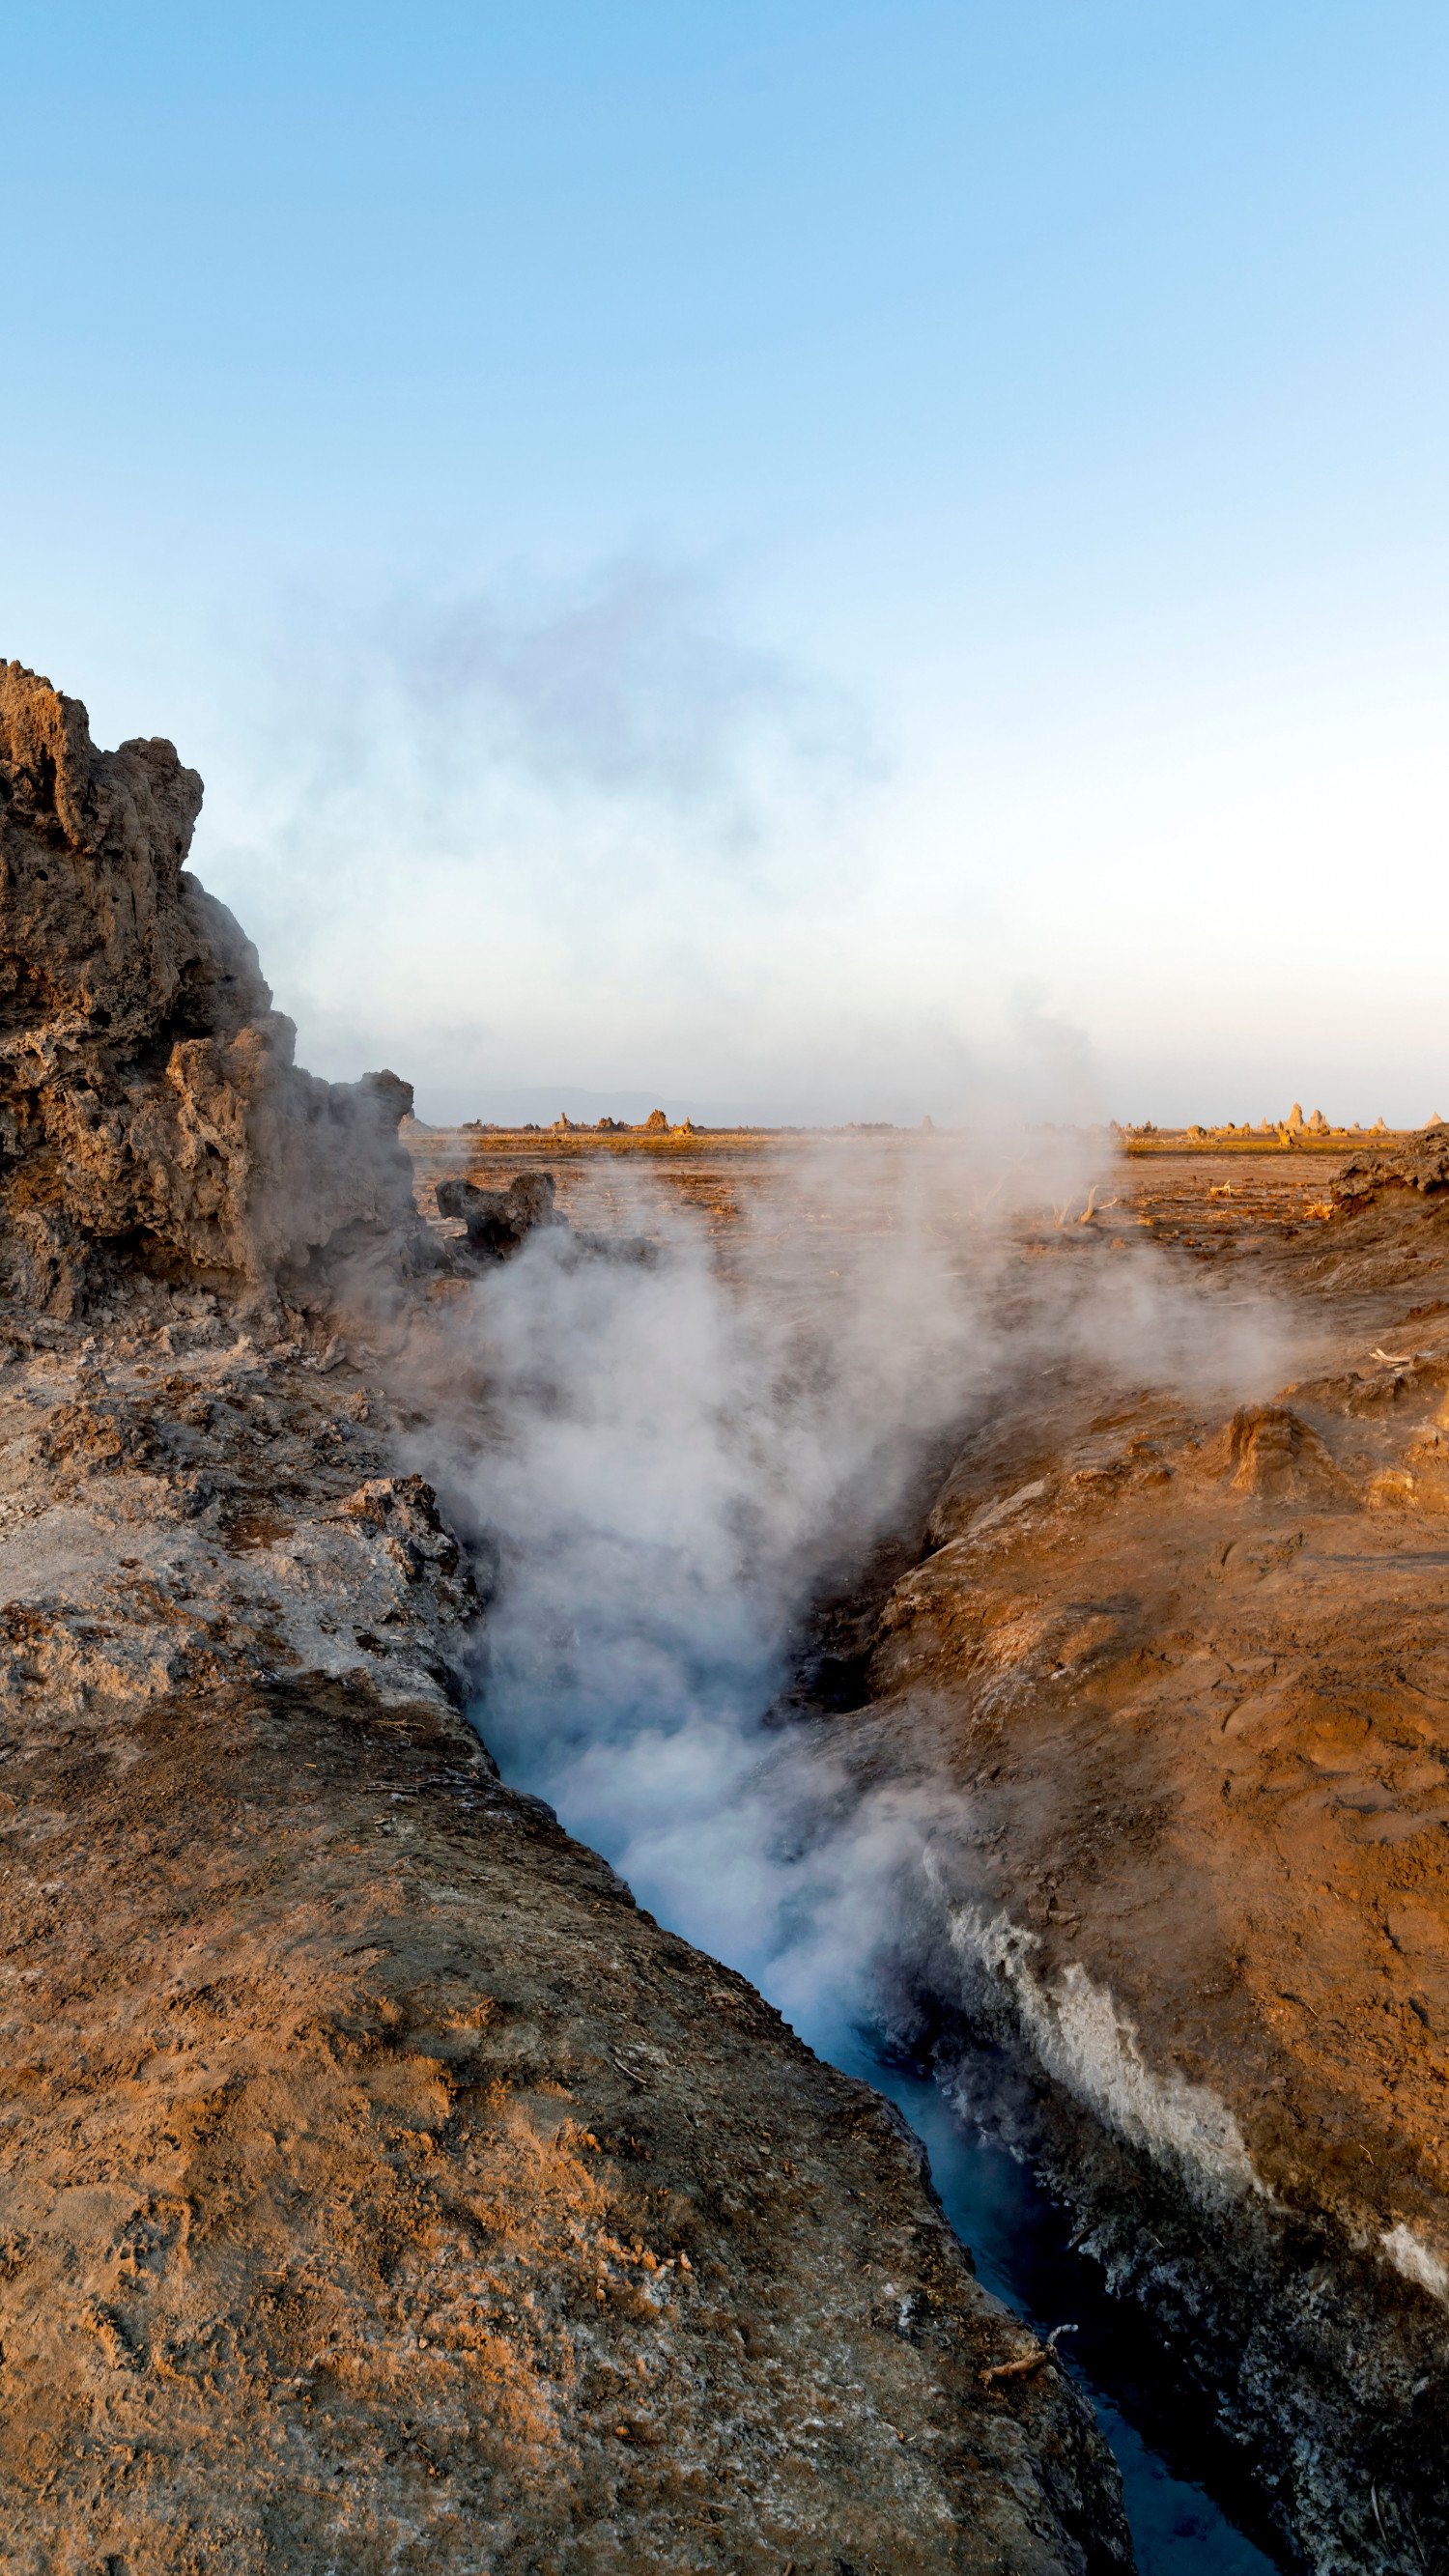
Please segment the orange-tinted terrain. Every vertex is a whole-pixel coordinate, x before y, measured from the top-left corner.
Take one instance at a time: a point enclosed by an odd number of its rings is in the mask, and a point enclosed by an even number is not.
[[[1173,1280],[1273,1318],[1282,1375],[1250,1398],[1133,1382],[1130,1362],[1071,1357],[1001,1384],[874,1581],[823,1606],[816,1664],[832,1675],[830,1737],[865,1777],[933,1782],[957,1801],[945,1927],[934,1954],[905,1962],[900,2039],[951,2067],[995,2131],[1026,2143],[1124,2295],[1144,2303],[1276,2497],[1283,2530],[1320,2565],[1395,2566],[1447,2546],[1444,2467],[1449,2445],[1449,1155],[1433,1130],[1417,1137],[1279,1143],[1129,1138],[1071,1210],[1021,1223],[994,1292],[1004,1303],[1059,1276],[1090,1303],[1151,1243]],[[786,1192],[801,1140],[696,1136],[638,1146],[723,1236],[756,1190]],[[545,1136],[416,1137],[421,1172],[466,1153],[485,1176],[547,1160],[566,1195],[619,1146]],[[940,1140],[901,1137],[899,1152],[930,1158]]]

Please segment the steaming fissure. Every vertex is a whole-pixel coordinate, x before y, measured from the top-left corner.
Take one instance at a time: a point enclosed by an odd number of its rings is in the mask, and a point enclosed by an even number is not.
[[[1437,1408],[1449,1362],[1379,1323],[1402,1278],[1443,1257],[1438,1200],[1348,1173],[1329,1249],[1263,1210],[1225,1242],[1218,1213],[1166,1255],[1089,1216],[1089,1240],[1024,1214],[1038,1176],[1002,1200],[954,1153],[896,1153],[796,1161],[767,1214],[735,1219],[716,1249],[655,1210],[668,1254],[646,1284],[556,1267],[542,1245],[480,1296],[478,1323],[507,1426],[508,1465],[487,1491],[501,1562],[480,1724],[505,1765],[613,1859],[645,1903],[748,1973],[823,2052],[859,2066],[862,2036],[938,2073],[967,2128],[1002,2142],[1044,2176],[1113,2297],[1143,2311],[1191,2410],[1258,2485],[1250,2517],[1314,2567],[1399,2568],[1442,2545],[1443,2257],[1434,2129],[1385,2156],[1375,2137],[1374,2077],[1406,2102],[1398,2049],[1312,2045],[1322,2016],[1298,2001],[1325,1907],[1388,1929],[1391,1956],[1422,1940],[1445,1786],[1399,1626],[1406,1584],[1427,1581],[1425,1642],[1441,1652],[1433,1554],[1405,1546],[1411,1494],[1436,1510]],[[1368,1768],[1337,1710],[1367,1686],[1393,1694]],[[815,1705],[790,1668],[809,1599],[824,1595],[812,1662],[834,1680]],[[894,1535],[894,1578],[850,1600],[848,1573]],[[1331,2089],[1349,2067],[1361,2146],[1345,2155]],[[950,1418],[952,1463],[918,1511],[919,1470]],[[1339,1985],[1338,2014],[1381,2013],[1374,1958],[1359,1993]],[[1389,1572],[1399,1598],[1365,1622],[1359,1586]],[[1352,1606],[1359,1659],[1344,1672],[1343,1613]],[[898,1539],[915,1512],[922,1531],[908,1565]]]

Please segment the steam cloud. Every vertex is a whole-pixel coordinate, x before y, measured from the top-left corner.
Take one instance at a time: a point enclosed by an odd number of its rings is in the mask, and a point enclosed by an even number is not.
[[[282,644],[250,636],[216,731],[194,744],[209,783],[197,864],[258,938],[313,1069],[348,1078],[381,1061],[405,1065],[426,1118],[644,1115],[657,1099],[710,1124],[996,1114],[1083,1119],[1106,1111],[1106,1090],[1070,1001],[995,967],[976,854],[954,843],[944,859],[927,782],[912,770],[906,729],[870,696],[758,635],[719,571],[643,549],[562,577],[506,572],[474,589],[419,578],[380,594],[291,602]]]
[[[294,607],[284,656],[253,652],[237,686],[237,729],[207,762],[211,786],[203,855],[208,882],[241,903],[267,954],[287,960],[280,998],[301,1024],[306,1059],[329,1073],[405,1059],[427,1117],[494,1114],[500,1093],[598,1092],[687,1095],[694,1114],[769,1116],[764,1037],[780,1023],[784,986],[822,1023],[839,1016],[839,999],[798,967],[808,941],[818,971],[823,922],[848,920],[869,876],[861,830],[882,765],[869,714],[839,683],[740,631],[720,581],[703,568],[639,550],[559,580],[511,572],[472,592],[417,581],[380,598]],[[521,1114],[553,1116],[557,1098]]]
[[[920,1956],[960,1880],[962,1815],[906,1759],[894,1776],[862,1778],[834,1745],[829,1719],[781,1720],[778,1706],[804,1612],[903,1519],[924,1466],[1029,1372],[1081,1360],[1126,1384],[1221,1389],[1229,1401],[1267,1389],[1283,1364],[1271,1318],[1141,1247],[1100,1260],[1021,1263],[1012,1234],[1025,1200],[1080,1204],[1088,1174],[1070,1140],[1023,1158],[945,1138],[794,1160],[718,1247],[684,1209],[648,1201],[629,1212],[663,1243],[655,1266],[577,1257],[565,1233],[536,1233],[514,1263],[479,1282],[460,1327],[487,1381],[495,1436],[470,1457],[442,1430],[429,1436],[423,1464],[467,1495],[499,1558],[478,1724],[508,1779],[549,1800],[570,1830],[607,1856],[660,1919],[750,1976],[818,2048],[840,2057],[873,2014],[876,1967],[889,1952]]]

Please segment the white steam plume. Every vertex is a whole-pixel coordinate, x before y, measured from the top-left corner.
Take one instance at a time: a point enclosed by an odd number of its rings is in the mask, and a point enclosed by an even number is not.
[[[1079,1141],[1056,1139],[1056,1167],[948,1139],[903,1139],[792,1158],[758,1174],[748,1219],[716,1242],[687,1210],[650,1201],[633,1212],[663,1247],[654,1265],[579,1256],[563,1231],[537,1232],[512,1264],[481,1279],[458,1322],[486,1379],[495,1434],[481,1451],[442,1425],[425,1441],[422,1464],[468,1495],[500,1558],[479,1725],[508,1779],[550,1800],[570,1830],[606,1854],[660,1919],[749,1975],[817,2045],[837,2054],[850,2023],[869,2018],[875,1954],[917,1950],[959,1870],[961,1816],[924,1777],[853,1778],[823,1719],[782,1723],[775,1712],[802,1615],[906,1516],[924,1464],[1031,1372],[1075,1359],[1129,1384],[1220,1385],[1230,1401],[1267,1388],[1283,1359],[1266,1316],[1177,1271],[1147,1245],[1103,1257],[1022,1263],[1012,1233],[1026,1197],[1080,1207],[1088,1178]]]

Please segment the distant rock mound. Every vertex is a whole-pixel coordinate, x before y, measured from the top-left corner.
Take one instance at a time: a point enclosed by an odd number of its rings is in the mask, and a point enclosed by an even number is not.
[[[1349,1214],[1371,1207],[1389,1196],[1410,1189],[1430,1198],[1449,1190],[1449,1145],[1441,1131],[1434,1130],[1382,1152],[1356,1158],[1343,1169],[1331,1186],[1331,1201],[1337,1211]]]
[[[556,1185],[550,1173],[532,1172],[517,1175],[503,1192],[488,1192],[464,1178],[445,1178],[436,1184],[436,1203],[441,1217],[464,1222],[468,1249],[478,1258],[488,1263],[510,1259],[529,1234],[542,1226],[563,1226],[565,1221],[556,1207]]]
[[[351,1086],[325,1083],[294,1066],[294,1025],[274,1009],[255,951],[231,915],[184,868],[203,788],[167,740],[130,740],[110,754],[93,748],[85,707],[16,662],[0,665],[0,1272],[11,1291],[58,1315],[70,1314],[119,1269],[204,1278],[209,1285],[263,1294],[276,1274],[348,1232],[413,1226],[409,1164],[395,1133],[411,1088],[387,1072]]]

